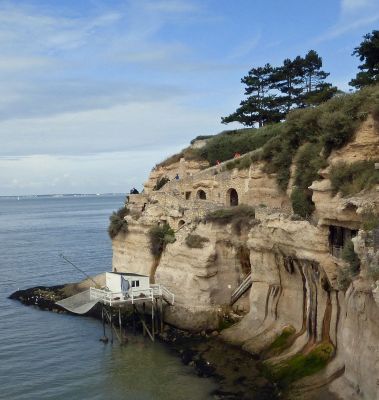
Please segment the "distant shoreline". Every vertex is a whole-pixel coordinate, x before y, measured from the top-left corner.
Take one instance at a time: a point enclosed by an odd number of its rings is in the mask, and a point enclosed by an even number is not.
[[[22,195],[0,195],[0,198],[24,198],[22,199],[31,198],[62,198],[83,197],[111,197],[124,196],[127,194],[125,193],[70,193],[62,194],[56,193],[58,194],[44,194]]]

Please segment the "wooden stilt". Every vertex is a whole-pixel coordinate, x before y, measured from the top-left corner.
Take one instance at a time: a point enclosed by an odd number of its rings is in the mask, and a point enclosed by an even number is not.
[[[153,338],[152,340],[154,341],[155,332],[154,315],[154,301],[152,301],[151,315],[152,323],[152,330],[151,328]]]
[[[143,336],[146,336],[146,329],[145,316],[145,312],[146,306],[144,301],[143,304],[143,312],[142,316],[143,320]]]
[[[155,299],[155,306],[154,304],[155,310],[155,332],[158,333],[159,333],[159,320],[160,318],[158,304],[158,299]]]
[[[122,324],[121,311],[121,307],[119,307],[119,328],[121,341],[123,339]]]
[[[112,312],[113,311],[109,310],[109,318],[110,322],[111,336],[111,344],[113,344],[113,327],[112,316]]]
[[[138,317],[139,317],[144,329],[144,331],[150,338],[154,343],[154,336],[147,325],[145,319],[145,315],[143,314],[141,315],[136,308],[136,313]]]
[[[133,333],[135,337],[136,333],[136,326],[135,322],[136,312],[136,307],[137,306],[133,305]]]
[[[160,326],[161,334],[163,334],[164,329],[164,325],[163,308],[163,302],[162,297],[159,301],[160,305]]]

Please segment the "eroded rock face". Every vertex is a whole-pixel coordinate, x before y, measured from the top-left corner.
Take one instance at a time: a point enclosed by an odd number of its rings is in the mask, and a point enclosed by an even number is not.
[[[113,243],[113,267],[118,270],[146,274],[169,288],[175,295],[175,306],[166,309],[166,320],[176,326],[190,330],[217,329],[223,314],[228,311],[232,292],[251,270],[252,288],[234,305],[245,313],[241,321],[222,333],[223,338],[265,358],[276,365],[298,354],[304,354],[319,344],[330,344],[333,349],[332,358],[327,367],[311,378],[302,379],[297,385],[308,389],[332,383],[329,387],[346,399],[379,399],[379,282],[372,278],[369,271],[379,252],[360,229],[354,241],[355,250],[361,260],[361,269],[346,292],[340,289],[337,278],[347,263],[331,254],[330,224],[355,231],[362,228],[363,215],[367,209],[379,213],[379,193],[376,189],[347,198],[332,195],[328,168],[322,172],[323,179],[312,183],[311,188],[316,210],[311,222],[291,217],[290,197],[291,187],[286,194],[278,191],[275,176],[264,173],[261,162],[242,170],[225,170],[222,165],[200,171],[200,165],[193,166],[193,173],[180,173],[180,180],[172,180],[158,192],[150,191],[162,171],[153,171],[144,194],[130,197],[129,233],[117,236]],[[376,157],[379,153],[379,135],[372,119],[367,119],[352,142],[329,157],[330,164],[342,161],[349,162]],[[204,215],[213,210],[231,205],[231,189],[237,192],[239,203],[256,206],[256,223],[249,229],[236,230],[232,224],[203,223]],[[176,242],[168,245],[158,261],[150,254],[148,232],[153,225],[168,222],[176,232]],[[269,347],[287,327],[291,329],[291,339],[279,353],[273,353]],[[196,234],[208,239],[201,248],[191,248],[185,243],[188,234]],[[183,165],[173,163],[164,173],[174,175]],[[199,196],[201,191],[205,193],[205,199]]]

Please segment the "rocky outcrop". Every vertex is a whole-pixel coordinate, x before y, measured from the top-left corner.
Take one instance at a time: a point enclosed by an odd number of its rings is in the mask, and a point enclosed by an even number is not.
[[[153,171],[143,195],[129,196],[128,234],[119,234],[113,242],[113,267],[119,271],[130,271],[146,274],[169,288],[175,295],[175,306],[166,309],[166,320],[175,326],[195,331],[225,327],[224,316],[232,314],[235,324],[221,333],[223,339],[261,357],[264,365],[276,380],[285,386],[291,383],[292,395],[298,391],[302,400],[321,387],[326,387],[347,399],[379,399],[379,280],[379,276],[372,272],[379,260],[378,246],[372,233],[363,232],[362,223],[368,211],[379,214],[379,193],[375,188],[347,198],[332,194],[328,167],[320,172],[322,178],[311,185],[316,212],[308,222],[292,215],[289,197],[291,192],[283,193],[277,187],[275,176],[265,173],[263,164],[258,162],[245,169],[227,169],[226,163],[202,170],[194,165],[191,173],[180,173],[180,179],[173,179],[159,191],[150,191],[162,172]],[[379,135],[373,120],[369,118],[357,133],[353,141],[341,149],[332,153],[328,160],[331,165],[340,161],[351,162],[377,157],[379,150]],[[332,234],[334,228],[348,236],[358,234],[354,240],[354,247],[360,261],[360,271],[355,271],[347,290],[340,285],[339,277],[349,266],[333,249]],[[256,207],[255,219],[228,223],[206,222],[207,213],[233,205],[236,199],[241,203]],[[167,245],[161,257],[155,259],[150,253],[148,232],[150,227],[167,222],[175,231],[175,242]],[[232,307],[230,303],[232,293],[251,271],[252,283],[250,290]],[[186,240],[189,235],[198,235],[206,239],[200,247],[190,247]],[[176,174],[181,166],[176,160],[171,166],[165,166],[165,174]]]

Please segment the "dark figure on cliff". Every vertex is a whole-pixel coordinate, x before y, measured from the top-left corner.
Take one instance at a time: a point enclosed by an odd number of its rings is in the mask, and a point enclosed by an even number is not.
[[[139,194],[139,191],[135,188],[133,187],[130,192],[130,194]]]

